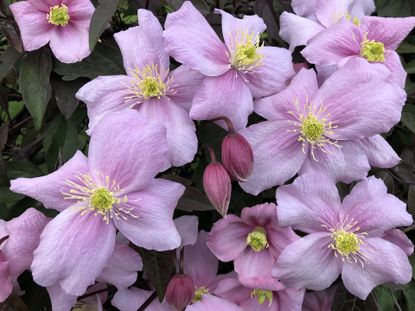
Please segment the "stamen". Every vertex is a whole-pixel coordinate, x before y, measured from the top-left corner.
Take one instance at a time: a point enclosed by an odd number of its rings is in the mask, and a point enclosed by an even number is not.
[[[243,72],[249,71],[261,65],[264,56],[258,53],[257,49],[263,46],[260,43],[260,39],[259,35],[252,32],[250,35],[247,31],[243,30],[238,32],[233,39],[232,45],[234,48],[233,56],[232,54],[230,61],[233,67]]]
[[[70,17],[68,13],[68,8],[66,5],[62,4],[60,5],[56,5],[52,7],[50,7],[50,10],[46,17],[49,23],[57,26],[61,26],[64,27],[69,23]]]
[[[258,289],[254,289],[251,293],[251,298],[257,297],[258,303],[262,305],[266,301],[268,301],[268,305],[271,306],[273,298],[273,292],[270,290]]]
[[[266,232],[263,227],[257,227],[250,233],[249,233],[246,239],[246,244],[250,246],[255,252],[259,252],[263,250],[269,246],[268,244]]]
[[[201,300],[203,295],[208,294],[210,293],[209,289],[205,287],[200,287],[195,289],[195,293],[194,297],[192,301],[193,303],[197,302]]]
[[[360,56],[366,59],[370,62],[384,62],[385,60],[385,50],[384,43],[372,40],[368,40],[366,39],[361,43],[361,47]]]

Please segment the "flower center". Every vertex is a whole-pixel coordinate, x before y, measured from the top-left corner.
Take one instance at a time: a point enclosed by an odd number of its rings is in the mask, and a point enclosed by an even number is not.
[[[267,239],[266,232],[262,227],[257,227],[250,233],[248,235],[246,239],[246,244],[250,246],[255,252],[260,252],[263,250],[268,247],[268,243]]]
[[[257,297],[258,303],[262,305],[266,301],[270,302],[269,303],[269,305],[271,305],[273,298],[273,292],[270,290],[258,289],[254,289],[251,293],[251,298]]]
[[[376,41],[372,40],[364,40],[361,44],[361,51],[360,53],[361,57],[365,58],[366,59],[370,62],[384,62],[385,60],[385,51],[384,44],[381,42]]]
[[[113,194],[105,188],[96,188],[92,193],[90,197],[90,201],[92,206],[96,209],[103,212],[111,211],[113,206],[113,205],[116,201]]]
[[[303,139],[312,144],[316,144],[322,140],[325,128],[325,121],[324,119],[321,121],[315,117],[312,113],[310,113],[302,120],[301,129],[301,135]]]
[[[235,48],[235,52],[231,59],[231,63],[233,67],[239,70],[246,71],[254,68],[260,65],[263,55],[259,54],[257,50],[261,47],[260,42],[259,35],[255,35],[254,33],[248,34],[245,30],[237,34],[236,44],[234,44]]]
[[[340,255],[344,256],[348,256],[351,254],[356,254],[360,250],[360,246],[362,242],[357,236],[355,233],[351,232],[346,232],[345,230],[341,229],[336,231],[332,234],[333,241],[333,245],[334,247]]]
[[[50,7],[50,11],[47,15],[47,19],[49,23],[54,25],[61,26],[65,26],[69,23],[70,17],[68,13],[68,8],[66,5],[62,4],[60,5],[56,5],[52,7]]]
[[[192,302],[194,303],[199,301],[201,300],[203,295],[208,294],[209,294],[209,289],[205,287],[200,287],[195,289],[195,294]]]

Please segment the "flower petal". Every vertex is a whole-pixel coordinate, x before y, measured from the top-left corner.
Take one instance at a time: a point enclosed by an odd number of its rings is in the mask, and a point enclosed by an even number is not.
[[[333,251],[328,246],[331,242],[331,238],[329,233],[312,233],[298,240],[287,247],[280,256],[274,269],[273,273],[285,286],[299,289],[303,288],[315,290],[322,290],[330,286],[336,280],[340,273],[341,269],[341,260],[333,255]]]
[[[8,262],[2,251],[0,249],[0,303],[4,302],[8,297],[11,293],[13,289],[12,283],[8,271]]]
[[[291,53],[286,49],[275,47],[268,47],[262,47],[258,49],[258,54],[262,55],[261,65],[257,67],[251,72],[246,75],[253,97],[256,98],[273,95],[286,87],[287,80],[291,78],[295,73],[293,67]]]
[[[405,252],[407,256],[410,256],[414,251],[414,246],[412,242],[408,237],[402,230],[396,229],[392,229],[390,230],[385,232],[385,233],[382,237],[382,239],[386,240],[398,246]]]
[[[311,18],[315,13],[316,0],[292,0],[291,6],[292,6],[294,12],[298,15],[306,17]]]
[[[60,2],[68,7],[68,12],[70,16],[70,20],[69,23],[77,26],[78,27],[83,27],[89,30],[90,25],[92,16],[94,12],[95,8],[92,3],[88,0],[64,0]]]
[[[216,222],[213,227],[207,238],[207,245],[214,255],[222,261],[227,262],[233,260],[242,253],[246,246],[246,237],[253,230],[241,220],[241,219],[234,215],[227,215],[226,217]]]
[[[401,160],[400,158],[386,140],[380,135],[376,135],[371,137],[362,139],[359,142],[361,146],[364,150],[369,162],[372,167],[383,168],[390,168],[398,164]]]
[[[375,4],[373,0],[356,0],[358,1],[354,1],[349,9],[350,16],[353,17],[357,17],[360,21],[364,16],[368,15],[371,15],[375,10],[376,9]]]
[[[291,226],[296,229],[309,233],[322,231],[322,224],[330,225],[337,220],[337,216],[341,202],[338,194],[338,190],[332,180],[324,175],[314,174],[305,174],[295,179],[292,184],[280,186],[277,190],[276,194],[278,206],[277,210],[279,226]]]
[[[181,166],[192,161],[197,151],[197,147],[198,141],[195,133],[196,129],[193,121],[189,116],[188,112],[179,106],[165,95],[159,99],[152,99],[143,103],[136,108],[143,115],[145,119],[149,120],[162,126],[166,129],[167,143],[169,150],[169,159],[172,166]]]
[[[401,284],[405,284],[411,281],[412,273],[412,268],[406,255],[401,248],[387,241],[380,238],[370,238],[365,241],[366,245],[362,246],[361,251],[368,258],[364,262],[364,266],[354,263],[344,262],[342,273],[342,279],[345,286],[351,293],[361,299],[365,300],[374,287],[383,283],[390,282]]]
[[[125,98],[130,95],[129,87],[130,87],[133,81],[130,77],[123,75],[118,75],[116,76],[100,76],[87,83],[80,88],[76,94],[76,98],[82,101],[86,104],[87,108],[89,123],[87,133],[90,135],[96,126],[103,117],[114,112],[129,108],[130,105],[126,103]]]
[[[216,310],[237,311],[241,311],[245,310],[243,309],[229,301],[220,298],[212,295],[206,294],[208,295],[203,295],[202,299],[199,301],[186,307],[186,311],[197,311]]]
[[[344,198],[341,209],[343,215],[355,220],[362,231],[372,235],[378,236],[391,229],[401,226],[408,226],[413,223],[412,216],[407,212],[405,203],[400,200],[396,197],[387,193],[387,188],[382,180],[371,176],[355,185],[349,195]]]
[[[198,220],[197,216],[184,215],[174,220],[175,225],[180,235],[182,241],[181,246],[191,245],[195,244],[198,237]]]
[[[288,12],[283,12],[280,17],[280,30],[279,34],[285,41],[289,43],[289,47],[290,51],[294,51],[295,47],[300,46],[307,45],[308,42],[322,31],[325,29],[321,25],[314,21]]]
[[[307,292],[304,297],[303,311],[332,311],[332,305],[335,293],[336,293],[337,286],[333,286],[328,289],[323,291],[313,292]]]
[[[129,217],[128,219],[119,218],[114,220],[118,229],[133,243],[149,250],[165,251],[174,249],[180,246],[181,239],[173,221],[173,213],[179,199],[183,194],[185,187],[178,183],[162,179],[156,179],[148,183],[146,187],[137,192],[128,194],[128,203],[124,203],[128,208],[132,208],[134,213],[138,218]]]
[[[83,294],[86,290],[88,286],[93,284],[98,276],[106,265],[114,249],[115,237],[115,228],[112,223],[107,224],[101,217],[94,216],[94,213],[89,213],[82,215],[80,210],[76,207],[70,207],[65,210],[48,223],[41,235],[40,243],[34,254],[34,259],[31,268],[34,280],[39,284],[46,287],[50,286],[58,282],[66,293],[78,296]]]
[[[150,182],[154,178],[157,173],[166,168],[168,147],[164,128],[145,119],[136,111],[130,109],[120,112],[114,113],[103,118],[95,128],[90,141],[88,162],[92,174],[102,174],[109,177],[117,183],[125,194],[130,192],[139,190]]]
[[[142,289],[135,288],[125,289],[126,290],[119,291],[115,294],[112,300],[112,305],[119,309],[121,311],[135,311],[139,309],[145,302],[149,298],[152,293],[151,291],[147,291]],[[171,311],[170,307],[165,301],[161,304],[156,298],[146,309],[146,311]]]
[[[301,311],[304,298],[305,290],[301,290],[288,288],[283,290],[279,291],[274,294],[278,298],[278,302],[279,310],[284,310]],[[325,311],[323,310],[318,310],[321,311]]]
[[[230,70],[226,73],[217,77],[206,77],[201,84],[200,89],[196,91],[190,112],[190,117],[195,120],[208,120],[223,117],[229,118],[232,122],[236,130],[245,128],[248,121],[248,117],[253,111],[253,106],[252,95],[248,85],[239,74],[234,70]]]
[[[351,1],[352,0],[332,1],[320,0],[316,0],[316,8],[315,6],[316,14],[315,12],[317,18],[322,25],[326,27],[329,27],[335,24],[344,17],[348,14],[348,8]]]
[[[401,60],[398,54],[394,51],[386,50],[385,53],[385,63],[384,63],[393,75],[395,78],[397,83],[403,88],[405,87],[406,77],[407,79],[407,73],[403,67],[402,64]]]
[[[71,310],[73,305],[75,305],[75,304],[77,300],[77,296],[68,294],[64,291],[59,283],[56,283],[51,286],[49,286],[46,288],[48,292],[50,299],[52,307],[52,310],[59,311],[66,311]]]
[[[31,2],[27,1],[22,1],[10,4],[9,8],[10,8],[19,27],[20,32],[23,44],[25,51],[31,51],[36,50],[48,43],[52,35],[53,30],[53,26],[48,23],[45,12],[43,12],[36,8]]]
[[[266,189],[282,184],[297,174],[307,154],[302,151],[302,147],[300,142],[298,142],[297,134],[289,131],[290,125],[288,121],[265,121],[254,125],[240,132],[247,140],[251,144],[254,154],[254,165],[253,170],[246,182],[239,183],[244,191],[256,195]]]
[[[69,193],[71,187],[66,183],[70,181],[77,181],[77,175],[88,173],[88,167],[87,158],[78,150],[73,157],[56,171],[48,175],[34,178],[19,178],[11,181],[10,191],[23,194],[34,198],[42,203],[47,208],[55,209],[61,211],[74,203],[72,200],[65,200],[63,193]]]
[[[179,62],[208,76],[216,76],[221,75],[230,69],[229,61],[225,44],[220,40],[214,31],[199,11],[192,5],[190,1],[186,1],[179,10],[169,14],[166,19],[163,37],[165,38],[167,52]]]
[[[123,58],[124,68],[129,75],[132,75],[135,68],[142,70],[145,66],[153,64],[157,66],[160,71],[165,74],[169,71],[169,55],[164,51],[163,29],[158,20],[151,11],[140,9],[138,13],[139,26],[131,27],[127,30],[116,33],[114,37],[121,51]],[[164,80],[165,76],[162,77]]]

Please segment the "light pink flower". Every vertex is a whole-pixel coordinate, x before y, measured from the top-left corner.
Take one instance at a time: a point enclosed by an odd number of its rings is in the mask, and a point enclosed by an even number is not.
[[[183,66],[169,72],[170,63],[168,54],[164,51],[164,41],[162,37],[163,29],[156,17],[150,11],[139,9],[138,16],[140,25],[118,33],[114,35],[123,56],[124,67],[127,75],[107,76],[100,76],[86,84],[77,92],[76,97],[81,100],[87,105],[89,121],[88,133],[91,134],[101,119],[108,114],[132,108],[140,112],[144,118],[160,124],[166,128],[167,139],[170,163],[176,167],[192,161],[197,150],[197,140],[194,123],[190,118],[188,113],[194,93],[203,77],[200,73]]]
[[[274,204],[270,204],[266,203],[249,208],[243,208],[240,218],[234,215],[229,215],[215,223],[207,239],[207,244],[211,251],[222,261],[226,262],[234,260],[234,268],[241,282],[246,285],[252,287],[258,287],[262,288],[266,286],[274,290],[282,288],[282,286],[271,274],[272,268],[280,254],[286,246],[295,241],[299,237],[288,227],[282,227],[278,226],[277,217],[277,211],[278,207]]]
[[[19,27],[22,38],[24,49],[28,51],[36,50],[49,43],[51,49],[56,58],[65,63],[72,63],[80,61],[90,54],[89,41],[89,28],[94,7],[89,0],[31,0],[27,1],[20,1],[10,5],[11,10]]]
[[[332,305],[335,293],[336,293],[337,286],[333,286],[323,291],[317,291],[307,292],[304,297],[303,307],[302,311],[332,311]]]
[[[190,2],[186,1],[178,11],[168,14],[165,24],[164,37],[166,41],[166,49],[176,60],[206,76],[201,85],[194,95],[190,116],[194,120],[207,120],[222,117],[229,118],[237,130],[245,127],[249,116],[253,110],[253,104],[252,97],[256,98],[271,95],[281,90],[286,86],[286,82],[294,73],[290,54],[288,50],[280,48],[260,45],[259,36],[266,28],[262,19],[255,15],[238,19],[221,10],[215,10],[222,15],[222,31],[225,43],[221,41],[205,19]]]
[[[375,6],[373,0],[293,0],[291,4],[295,14],[287,12],[283,12],[280,17],[280,36],[290,44],[290,49],[292,52],[296,46],[307,45],[308,41],[314,37],[326,28],[331,26],[344,19],[357,23],[364,15],[369,15],[375,11]]]
[[[404,284],[411,280],[412,270],[407,255],[401,245],[392,243],[385,239],[384,234],[395,227],[411,225],[413,221],[411,215],[407,213],[405,203],[394,196],[387,193],[386,187],[381,180],[370,177],[356,184],[349,195],[341,202],[336,186],[330,179],[322,175],[305,174],[296,179],[292,184],[279,187],[276,194],[279,207],[278,212],[279,222],[283,225],[289,225],[308,234],[285,248],[275,266],[274,273],[285,286],[318,290],[326,289],[341,275],[345,287],[354,295],[364,300],[374,287],[385,282]]]
[[[180,238],[172,218],[178,200],[185,190],[183,185],[162,179],[153,179],[159,172],[166,167],[168,151],[164,128],[140,118],[139,114],[133,110],[126,110],[103,118],[92,135],[89,146],[88,158],[78,151],[68,162],[55,172],[42,177],[32,178],[21,178],[11,181],[11,190],[30,196],[42,202],[46,208],[58,209],[60,213],[45,227],[31,267],[35,281],[41,285],[47,287],[59,282],[62,288],[69,294],[76,296],[82,295],[104,269],[114,251],[115,233],[117,229],[133,243],[144,248],[162,251],[174,249],[180,245]]]
[[[401,87],[405,87],[406,72],[401,63],[399,56],[395,51],[400,44],[415,26],[415,17],[399,18],[369,17],[364,17],[359,26],[349,22],[342,22],[322,32],[309,42],[308,46],[302,51],[303,56],[310,62],[319,66],[334,65],[342,66],[352,58],[361,57],[371,63],[384,64],[392,73]]]
[[[372,64],[356,57],[329,77],[319,89],[315,71],[302,69],[285,90],[275,95],[256,100],[256,112],[268,120],[251,126],[240,132],[252,146],[254,153],[254,167],[251,176],[244,182],[239,184],[247,192],[256,194],[273,186],[282,184],[299,173],[317,171],[330,176],[337,181],[348,182],[365,178],[371,166],[385,168],[395,166],[400,159],[386,141],[378,134],[386,132],[400,120],[402,107],[405,102],[406,94],[397,84],[393,83],[391,74],[384,66]]]

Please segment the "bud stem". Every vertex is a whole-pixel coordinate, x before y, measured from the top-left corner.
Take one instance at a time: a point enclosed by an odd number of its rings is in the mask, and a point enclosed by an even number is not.
[[[211,161],[212,163],[216,163],[217,162],[214,150],[209,146],[205,147],[208,149],[210,156]]]
[[[179,274],[184,274],[184,247],[182,247],[180,251],[180,255],[179,270]]]
[[[210,120],[214,122],[217,121],[224,121],[226,123],[228,130],[228,131],[230,134],[234,134],[235,132],[235,130],[232,123],[230,119],[226,117],[221,117],[217,118]]]

